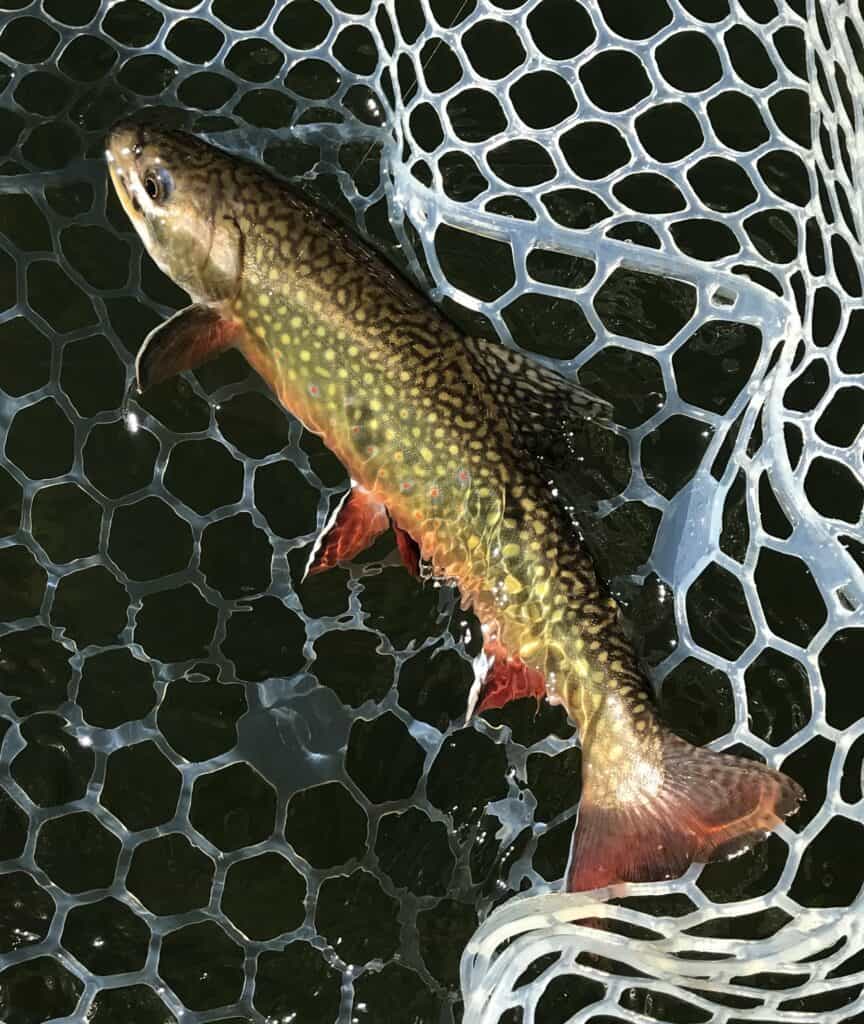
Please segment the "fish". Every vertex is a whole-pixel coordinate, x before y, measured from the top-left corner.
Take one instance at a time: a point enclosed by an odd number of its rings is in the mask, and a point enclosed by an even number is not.
[[[584,421],[609,417],[608,405],[546,364],[499,343],[466,335],[354,230],[263,169],[190,135],[127,119],[113,127],[105,143],[109,175],[121,203],[155,264],[191,297],[191,304],[151,331],[136,356],[136,380],[141,391],[235,347],[267,383],[283,406],[324,442],[345,466],[353,484],[314,545],[306,571],[312,574],[355,556],[392,525],[408,569],[453,581],[483,626],[488,674],[471,689],[475,709],[525,694],[562,704],[578,731],[582,749],[581,793],[565,880],[570,892],[677,877],[693,863],[728,858],[749,849],[797,809],[805,795],[797,782],[760,762],[692,745],[664,726],[613,599],[599,579],[570,510],[553,482],[560,438],[573,437]]]

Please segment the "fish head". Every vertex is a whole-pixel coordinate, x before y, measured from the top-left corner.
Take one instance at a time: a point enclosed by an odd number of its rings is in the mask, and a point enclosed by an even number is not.
[[[229,156],[190,135],[128,120],[117,123],[108,134],[105,153],[112,183],[124,209],[155,263],[176,283],[190,293],[195,302],[215,302],[233,298],[239,290],[243,248],[242,237],[234,215],[238,185]]]

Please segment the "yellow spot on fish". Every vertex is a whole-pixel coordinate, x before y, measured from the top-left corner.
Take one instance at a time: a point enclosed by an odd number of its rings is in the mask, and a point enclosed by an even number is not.
[[[508,575],[505,579],[504,586],[505,591],[509,594],[515,594],[520,592],[523,588],[522,583],[512,575]]]
[[[644,732],[647,726],[646,720],[640,720],[636,722],[636,729],[640,732]]]
[[[291,344],[293,340],[292,336],[287,333],[282,333],[280,336],[280,340],[282,344],[286,346]]]
[[[502,553],[505,558],[515,558],[519,556],[521,552],[519,545],[515,544],[508,544],[504,546]]]
[[[304,349],[300,353],[300,357],[302,361],[307,362],[311,360],[311,355],[309,351]]]
[[[291,318],[290,322],[290,326],[296,329],[302,326],[303,321],[301,317],[296,315]]]

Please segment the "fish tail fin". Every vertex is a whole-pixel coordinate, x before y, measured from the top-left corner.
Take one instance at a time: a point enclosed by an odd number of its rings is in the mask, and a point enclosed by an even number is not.
[[[590,737],[583,755],[584,784],[577,825],[573,837],[566,881],[567,891],[583,891],[621,882],[657,881],[681,875],[692,863],[733,858],[765,838],[775,826],[796,810],[805,794],[794,780],[755,761],[695,747],[661,726],[655,735],[659,741],[659,758],[597,765],[592,762]]]

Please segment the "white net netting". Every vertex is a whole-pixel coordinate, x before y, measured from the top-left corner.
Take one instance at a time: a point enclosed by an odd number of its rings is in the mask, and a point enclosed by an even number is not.
[[[0,673],[0,1018],[5,1022],[448,1021],[555,1024],[567,1021],[846,1021],[864,1012],[862,733],[864,397],[860,176],[864,15],[841,0],[386,0],[0,0]],[[587,431],[572,482],[587,539],[629,618],[669,722],[689,740],[745,749],[798,779],[808,792],[805,810],[753,852],[666,883],[577,897],[559,894],[578,791],[578,748],[561,710],[519,704],[461,725],[477,635],[450,588],[414,582],[399,567],[390,538],[357,563],[301,585],[307,551],[346,478],[317,442],[278,410],[240,360],[230,357],[130,402],[131,355],[151,325],[185,302],[146,258],[105,184],[101,139],[113,120],[143,107],[269,165],[348,214],[465,326],[555,360],[616,406],[614,432]]]

